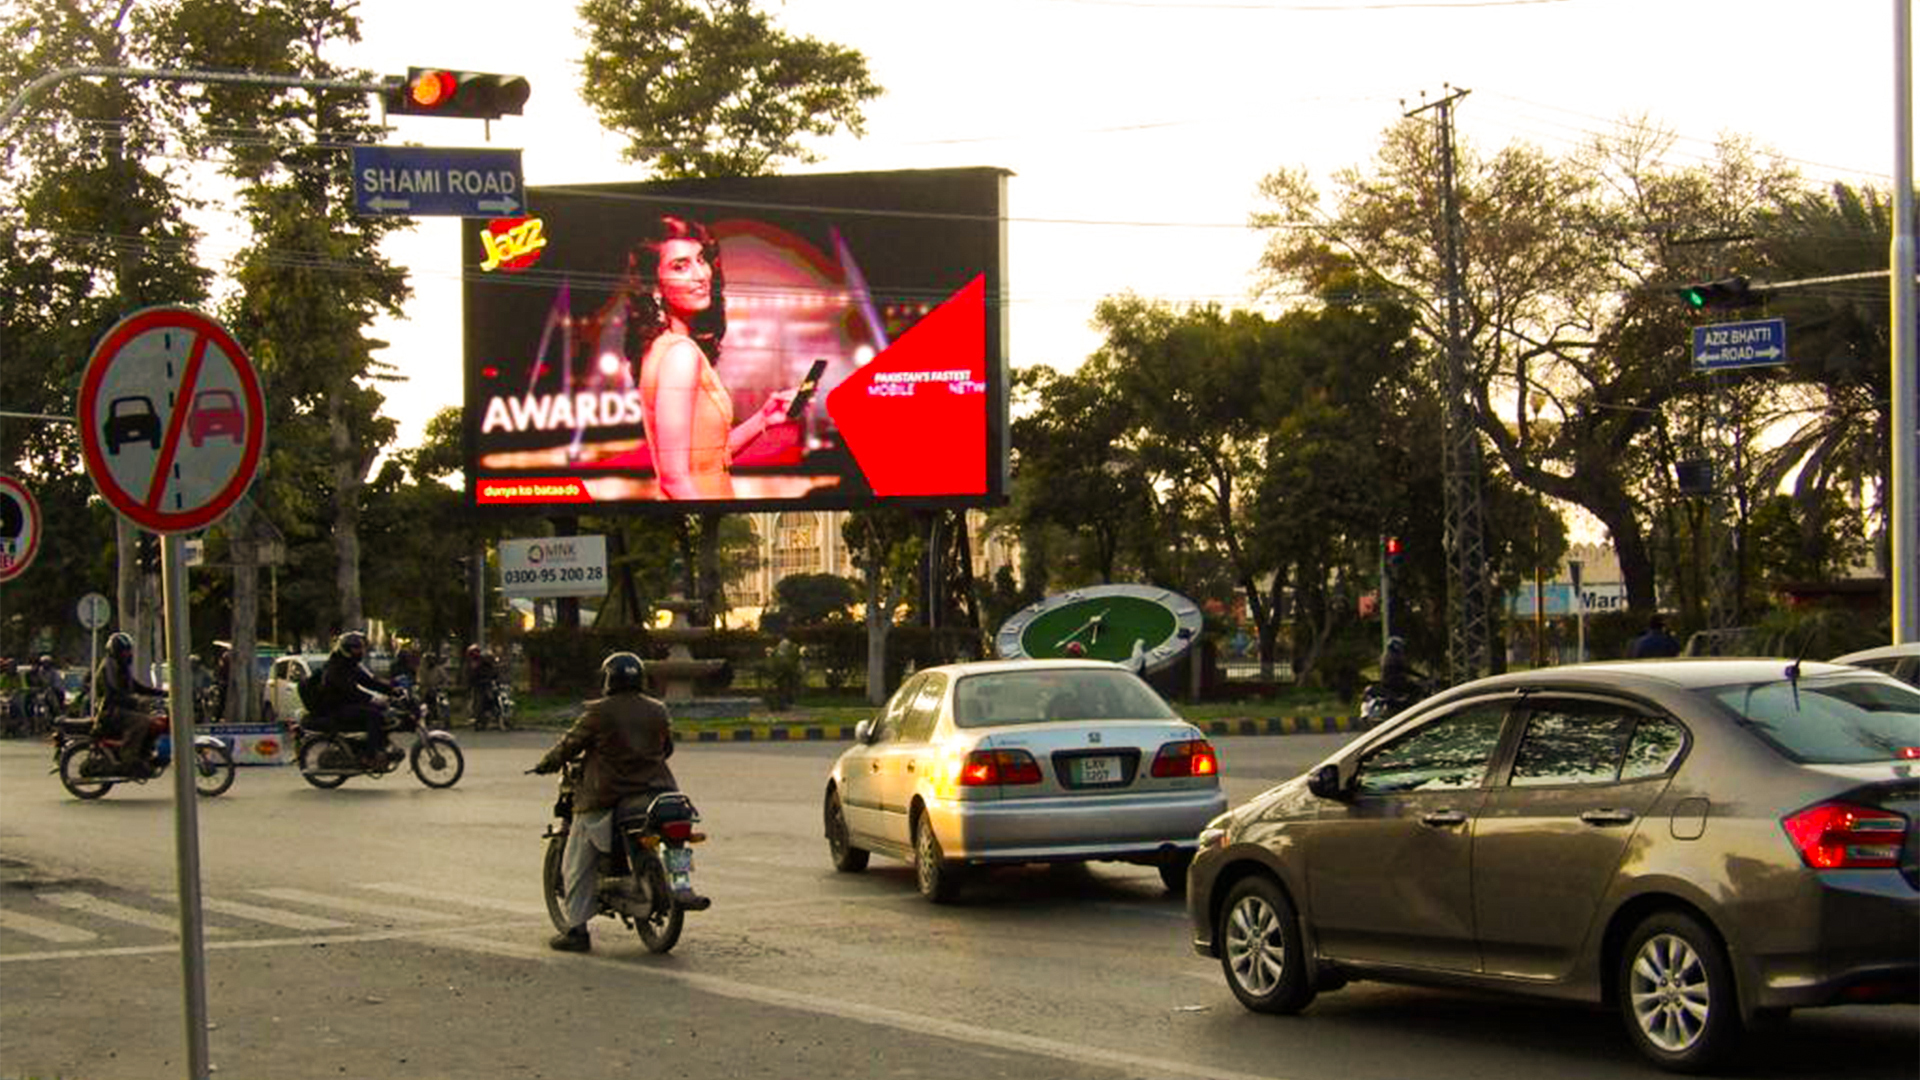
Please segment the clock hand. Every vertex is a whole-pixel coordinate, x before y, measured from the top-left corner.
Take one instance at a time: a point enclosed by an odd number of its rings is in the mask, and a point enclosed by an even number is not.
[[[1079,634],[1097,623],[1098,616],[1094,616],[1071,632],[1056,643],[1055,648],[1062,648],[1079,636]]]
[[[1097,639],[1101,628],[1103,624],[1104,617],[1111,608],[1103,609],[1090,620],[1090,624],[1092,628],[1092,632],[1089,639],[1089,644],[1097,643]]]

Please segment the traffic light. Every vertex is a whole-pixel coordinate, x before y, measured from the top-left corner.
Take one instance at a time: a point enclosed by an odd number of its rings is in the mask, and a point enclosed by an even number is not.
[[[1742,276],[1735,276],[1708,282],[1690,284],[1676,291],[1692,310],[1730,310],[1759,306],[1764,298],[1753,290],[1748,279]]]
[[[1396,536],[1385,537],[1384,547],[1386,568],[1390,574],[1397,574],[1404,562],[1404,550],[1401,540]]]
[[[389,87],[383,95],[388,114],[493,120],[505,114],[519,115],[530,93],[529,81],[523,76],[412,67],[401,84]]]

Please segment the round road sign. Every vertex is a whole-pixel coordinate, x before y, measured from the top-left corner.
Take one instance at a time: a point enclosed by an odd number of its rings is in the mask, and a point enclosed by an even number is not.
[[[107,625],[111,614],[111,606],[106,597],[96,592],[90,592],[79,600],[76,610],[78,620],[83,627],[91,631],[100,629]]]
[[[29,490],[13,477],[0,475],[0,582],[8,581],[24,572],[37,553],[42,529],[42,523],[38,504]]]
[[[101,339],[87,365],[79,396],[79,423],[86,468],[101,496],[123,516],[154,533],[178,533],[198,530],[219,519],[245,493],[255,474],[264,440],[265,410],[259,381],[247,355],[218,322],[184,308],[156,307],[127,316]]]

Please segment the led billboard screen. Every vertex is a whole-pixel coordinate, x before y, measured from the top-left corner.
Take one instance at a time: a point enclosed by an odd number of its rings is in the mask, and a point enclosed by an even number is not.
[[[932,507],[984,506],[1004,501],[1007,469],[1003,169],[960,169],[531,188],[527,218],[467,223],[462,233],[468,503],[480,511],[656,511],[862,508],[880,503]]]

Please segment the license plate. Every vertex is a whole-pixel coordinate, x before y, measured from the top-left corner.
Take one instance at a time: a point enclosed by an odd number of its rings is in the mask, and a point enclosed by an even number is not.
[[[1074,760],[1074,774],[1076,783],[1084,785],[1109,784],[1122,780],[1119,759],[1113,756],[1081,757]]]
[[[692,851],[687,848],[670,848],[665,852],[667,869],[671,872],[685,873],[691,871],[692,861]]]

